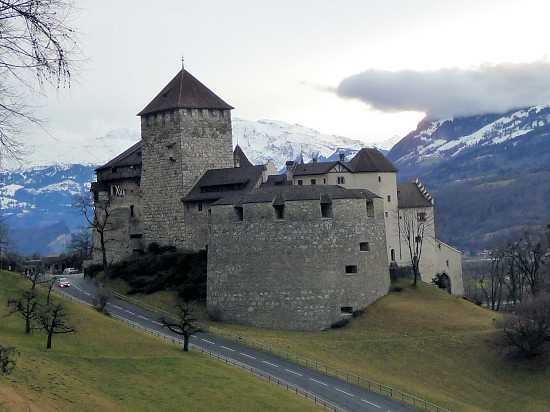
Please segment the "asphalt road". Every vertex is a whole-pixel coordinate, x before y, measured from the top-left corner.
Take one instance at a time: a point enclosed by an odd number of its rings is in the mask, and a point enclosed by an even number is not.
[[[418,410],[384,396],[353,384],[282,359],[215,336],[207,333],[197,333],[191,337],[190,343],[235,360],[262,371],[308,391],[344,409],[353,411],[395,412],[416,411]],[[113,314],[139,324],[143,327],[173,336],[178,339],[183,338],[171,332],[159,322],[158,315],[117,299],[111,299],[107,306],[109,311]],[[78,275],[66,276],[72,282],[73,286],[62,290],[76,298],[91,304],[98,288],[91,282],[82,278]]]

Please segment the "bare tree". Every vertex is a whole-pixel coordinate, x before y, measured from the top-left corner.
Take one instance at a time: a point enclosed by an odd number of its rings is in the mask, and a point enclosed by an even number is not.
[[[429,216],[426,208],[405,208],[398,211],[398,224],[400,237],[406,245],[414,275],[413,287],[417,287],[417,281],[420,277],[420,272],[419,268],[422,255],[423,243],[428,237],[432,235],[434,231],[433,216]]]
[[[527,296],[515,307],[515,314],[508,317],[501,322],[500,325],[504,331],[510,343],[516,346],[524,356],[529,358],[535,356],[545,342],[550,341],[550,294],[541,292],[540,294]]]
[[[5,222],[3,217],[0,217],[0,269],[3,269],[3,262],[4,258],[7,254],[9,249],[9,230]]]
[[[192,313],[191,309],[189,308],[189,304],[188,302],[184,304],[178,304],[175,306],[178,310],[178,317],[177,321],[172,321],[166,318],[161,318],[160,322],[171,331],[179,335],[182,335],[184,339],[184,347],[183,349],[186,353],[188,350],[188,345],[190,336],[199,331],[199,328],[195,326],[196,319],[191,317]]]
[[[543,288],[545,279],[544,277],[545,273],[542,269],[545,256],[548,251],[548,244],[545,237],[540,233],[535,233],[531,228],[527,227],[523,232],[522,236],[517,241],[509,243],[509,251],[511,257],[523,279],[529,287],[531,294],[538,294]]]
[[[25,320],[25,332],[30,333],[35,327],[34,323],[38,318],[38,307],[37,294],[34,288],[24,292],[19,299],[12,299],[8,300],[8,307],[10,308],[9,315],[12,315],[16,313],[20,313]]]
[[[483,272],[479,282],[488,306],[491,310],[499,311],[503,296],[503,288],[505,284],[505,278],[507,259],[506,249],[503,247],[496,247],[491,251],[490,260],[490,264],[487,282],[486,283],[485,272]]]
[[[72,254],[73,258],[74,267],[81,268],[84,260],[92,259],[92,228],[88,227],[84,227],[71,234],[71,239],[67,242],[66,247],[67,251]]]
[[[58,334],[73,333],[77,330],[68,322],[68,315],[63,305],[61,304],[49,304],[39,315],[42,327],[47,333],[47,344],[46,348],[51,348],[53,335]]]
[[[115,295],[110,290],[106,288],[102,285],[100,285],[94,298],[93,299],[93,304],[99,312],[108,314],[105,309],[106,306],[113,297]]]
[[[33,107],[29,102],[32,94],[42,94],[45,82],[57,87],[64,86],[70,87],[70,80],[77,63],[78,49],[76,45],[76,34],[69,24],[74,8],[72,0],[0,0],[0,160],[4,157],[20,159],[22,147],[20,136],[25,125],[29,122],[42,125],[42,121],[33,116]]]
[[[77,208],[87,221],[92,229],[98,235],[99,245],[94,242],[92,246],[94,250],[98,250],[102,255],[102,262],[105,278],[109,279],[110,277],[109,264],[107,258],[107,252],[106,245],[108,241],[107,235],[110,229],[110,219],[112,211],[110,202],[108,198],[95,200],[91,194],[87,194],[85,195],[80,195],[76,197],[73,206]]]

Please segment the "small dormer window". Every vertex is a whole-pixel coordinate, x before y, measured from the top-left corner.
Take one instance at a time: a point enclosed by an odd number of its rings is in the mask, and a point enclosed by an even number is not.
[[[316,185],[316,179],[311,179],[311,185]]]
[[[344,176],[339,176],[337,179],[338,184],[345,184],[345,180]]]

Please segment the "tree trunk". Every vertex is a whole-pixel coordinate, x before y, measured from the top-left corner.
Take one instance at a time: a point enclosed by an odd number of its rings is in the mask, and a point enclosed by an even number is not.
[[[52,331],[49,331],[48,329],[47,349],[50,349],[51,348],[52,336],[53,335]]]
[[[109,280],[110,279],[110,275],[108,262],[107,260],[105,243],[104,236],[103,232],[100,232],[100,240],[102,255],[102,260],[103,268],[105,279]]]
[[[184,352],[188,352],[188,346],[189,338],[189,334],[185,333],[187,334],[184,334],[184,345],[183,350]]]

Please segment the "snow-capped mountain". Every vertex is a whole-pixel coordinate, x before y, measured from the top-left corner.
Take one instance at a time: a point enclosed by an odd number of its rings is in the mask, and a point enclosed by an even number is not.
[[[291,160],[303,159],[307,164],[315,157],[322,161],[338,155],[339,152],[343,152],[347,155],[353,155],[362,148],[366,146],[365,142],[350,139],[345,137],[320,133],[316,130],[299,125],[291,125],[282,121],[266,120],[260,120],[256,122],[236,118],[232,120],[233,130],[233,145],[238,144],[253,164],[264,164],[269,160],[273,161],[278,170],[282,169],[285,165],[286,161]]]
[[[140,134],[138,130],[120,129],[109,132],[102,136],[84,139],[65,136],[48,137],[41,140],[33,140],[32,136],[25,142],[27,154],[23,164],[8,160],[2,163],[3,170],[23,170],[46,166],[79,164],[80,165],[102,165],[140,140]]]
[[[100,137],[83,140],[58,139],[46,142],[29,142],[35,149],[25,160],[25,165],[10,164],[8,170],[0,171],[0,204],[3,218],[12,230],[12,239],[18,250],[25,254],[62,252],[71,232],[85,224],[84,218],[71,207],[75,195],[85,193],[89,190],[89,184],[95,179],[94,168],[107,162],[131,146],[140,139],[139,131],[117,130]],[[233,144],[239,144],[251,162],[255,164],[265,163],[271,158],[279,169],[283,168],[287,160],[296,160],[302,156],[306,162],[317,156],[319,160],[337,158],[340,151],[351,156],[364,146],[363,142],[339,136],[327,135],[299,125],[291,125],[279,121],[263,120],[256,122],[233,119]],[[392,143],[381,142],[380,146],[385,148]]]
[[[477,163],[494,164],[498,159],[505,160],[499,167],[509,170],[516,167],[526,147],[535,144],[542,139],[544,144],[550,131],[550,105],[542,105],[513,111],[503,114],[491,114],[433,121],[426,119],[419,123],[418,128],[393,146],[388,156],[408,178],[409,171],[419,172],[427,167],[433,170],[437,164],[455,165],[458,161]],[[542,158],[534,158],[530,166],[537,164],[547,165],[548,156],[541,152]]]
[[[426,119],[419,123],[418,127],[394,146],[388,154],[388,158],[398,167],[398,180],[409,180],[418,176],[435,199],[436,211],[441,219],[438,228],[440,238],[460,249],[473,252],[487,247],[510,236],[510,232],[528,224],[545,227],[550,221],[550,211],[547,206],[550,196],[550,106],[544,105],[510,111],[503,114],[491,114],[433,121]]]

